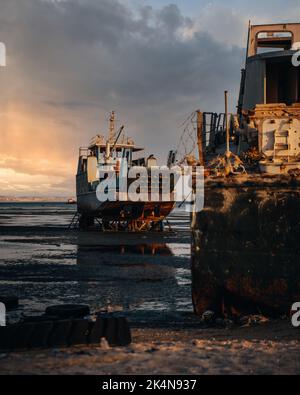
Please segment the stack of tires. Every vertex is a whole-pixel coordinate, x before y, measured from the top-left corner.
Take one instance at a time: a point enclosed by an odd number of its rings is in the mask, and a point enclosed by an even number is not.
[[[128,322],[125,317],[116,316],[112,314],[99,314],[96,320],[89,319],[90,310],[89,306],[81,305],[60,305],[48,307],[43,316],[25,318],[22,322],[4,327],[0,327],[0,351],[7,351],[59,347],[63,347],[77,345],[100,344],[102,338],[105,338],[110,346],[128,346],[131,342],[131,334]]]

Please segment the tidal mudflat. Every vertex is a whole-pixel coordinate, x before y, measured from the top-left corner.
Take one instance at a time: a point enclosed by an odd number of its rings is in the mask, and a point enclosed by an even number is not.
[[[174,212],[169,219],[173,232],[161,234],[101,234],[97,232],[86,233],[67,229],[75,210],[73,206],[62,204],[0,204],[0,294],[16,294],[20,300],[19,309],[8,313],[9,322],[15,322],[23,316],[42,314],[48,305],[60,303],[80,303],[89,304],[92,311],[122,311],[131,323],[133,343],[125,348],[77,347],[0,354],[0,374],[147,374],[150,370],[154,374],[300,374],[300,332],[292,327],[289,320],[265,321],[255,326],[235,327],[222,329],[204,327],[193,313],[191,298],[189,216],[182,212]]]
[[[165,319],[166,313],[179,317],[193,312],[190,294],[190,246],[189,215],[183,212],[174,212],[169,220],[173,230],[172,232],[147,234],[102,234],[98,232],[82,232],[67,229],[76,207],[60,203],[30,204],[15,203],[9,204],[0,204],[0,294],[16,294],[20,300],[20,307],[17,311],[9,313],[9,320],[16,320],[21,315],[30,315],[43,313],[47,305],[61,303],[88,303],[93,311],[109,309],[124,311],[132,320],[153,321],[153,314],[158,320]]]

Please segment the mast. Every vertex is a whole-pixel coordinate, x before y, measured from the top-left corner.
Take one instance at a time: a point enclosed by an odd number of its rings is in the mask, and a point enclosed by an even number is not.
[[[230,134],[229,130],[228,115],[228,91],[225,91],[225,117],[226,135],[226,156],[229,157],[230,149]]]
[[[248,31],[247,46],[246,53],[245,68],[246,68],[248,56],[250,41],[251,25],[251,20],[249,20],[248,27]]]
[[[248,32],[247,44],[245,62],[245,66],[241,71],[241,79],[239,95],[238,102],[237,111],[240,118],[241,119],[242,118],[242,114],[244,95],[245,91],[246,77],[247,63],[249,48],[250,42],[251,26],[251,22],[249,19]]]
[[[109,142],[113,144],[116,139],[115,124],[115,113],[113,110],[110,115],[109,133],[109,139],[108,137]]]
[[[203,148],[203,115],[201,111],[199,109],[197,112],[197,134],[198,148],[199,162],[201,166],[205,166],[205,162]]]
[[[228,91],[225,91],[224,96],[225,94],[225,113],[226,133],[226,151],[225,155],[226,161],[226,168],[225,166],[226,171],[226,175],[229,175],[232,171],[231,161],[230,159],[232,155],[231,151],[230,150],[230,134],[229,123],[228,104]]]

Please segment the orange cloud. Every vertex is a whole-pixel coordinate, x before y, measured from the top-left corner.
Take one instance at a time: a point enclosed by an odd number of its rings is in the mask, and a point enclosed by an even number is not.
[[[68,196],[74,194],[75,184],[76,160],[76,154],[77,150],[69,138],[71,131],[67,129],[65,125],[60,125],[48,114],[36,112],[32,114],[30,110],[16,106],[8,105],[4,113],[0,113],[0,194],[38,194],[42,195],[55,194],[63,194]]]

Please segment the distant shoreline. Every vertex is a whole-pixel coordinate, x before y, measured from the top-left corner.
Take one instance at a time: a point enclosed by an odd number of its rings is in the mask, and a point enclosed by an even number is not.
[[[54,202],[58,203],[63,202],[67,202],[70,197],[10,197],[0,196],[0,203],[54,203]]]

